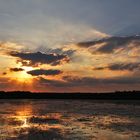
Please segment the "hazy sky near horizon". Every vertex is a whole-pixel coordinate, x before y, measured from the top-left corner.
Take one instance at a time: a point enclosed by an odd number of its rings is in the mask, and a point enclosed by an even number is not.
[[[51,91],[55,90],[63,91],[67,90],[72,91],[95,91],[110,91],[118,89],[122,90],[133,89],[139,89],[139,68],[140,64],[139,60],[140,44],[140,38],[138,35],[140,32],[140,19],[139,15],[140,11],[140,0],[0,0],[0,68],[1,72],[0,81],[0,90],[15,90],[19,87],[18,91],[23,89],[35,91],[39,89],[46,91]],[[113,38],[113,36],[124,36],[121,38]],[[11,87],[10,84],[15,83],[15,86]],[[93,42],[96,40],[101,40],[98,42]],[[37,89],[33,86],[38,85]],[[102,38],[110,38],[105,40]],[[133,86],[130,86],[133,82]]]

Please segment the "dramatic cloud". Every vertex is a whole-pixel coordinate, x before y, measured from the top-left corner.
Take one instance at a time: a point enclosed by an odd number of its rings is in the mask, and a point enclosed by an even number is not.
[[[10,68],[11,73],[12,72],[16,72],[23,71],[25,70],[22,68]]]
[[[119,70],[124,71],[122,70],[127,70],[131,71],[138,70],[140,69],[140,63],[119,63],[115,64],[111,64],[105,67],[101,67],[93,68],[93,70],[102,70],[107,69],[115,71],[115,70]]]
[[[126,37],[111,37],[103,39],[97,41],[83,42],[76,44],[80,47],[84,48],[88,48],[94,52],[92,53],[102,53],[109,54],[114,52],[118,50],[123,50],[127,47],[129,47],[130,43],[135,43],[135,46],[137,42],[137,46],[140,46],[140,36],[128,36]]]
[[[46,75],[57,75],[62,73],[62,71],[58,70],[51,70],[53,69],[46,70],[42,69],[38,69],[36,70],[28,71],[27,73],[33,76]]]
[[[69,57],[73,55],[76,50],[70,50],[72,49],[67,50],[66,51],[64,47],[61,48],[51,49],[46,50],[50,53],[54,53],[64,55],[70,56]]]
[[[53,80],[41,78],[39,79],[39,83],[45,86],[45,85],[49,85],[51,87],[64,88],[73,87],[82,87],[80,86],[84,87],[99,86],[106,85],[107,87],[111,85],[123,85],[136,84],[140,84],[140,77],[123,77],[107,78],[103,78],[97,79],[99,78],[85,77],[81,78],[79,77],[65,76],[67,77],[63,77],[63,81],[61,80]]]
[[[80,78],[76,77],[72,77],[68,76],[69,77],[64,77],[64,79],[68,82],[73,84],[73,85],[92,86],[97,85],[108,84],[112,85],[110,84],[135,84],[140,83],[140,77],[122,77],[106,78],[107,79],[103,78],[99,78],[101,79],[96,78],[86,77]]]
[[[109,69],[112,70],[127,70],[131,71],[136,70],[140,68],[140,63],[131,63],[125,64],[122,63],[118,64],[113,64],[109,66]]]
[[[120,87],[128,89],[136,87],[135,89],[140,89],[139,82],[140,72],[140,36],[139,32],[140,26],[140,20],[139,16],[140,10],[140,0],[135,0],[135,2],[131,0],[58,0],[0,0],[0,76],[0,89],[5,90],[33,90],[38,91],[40,90],[49,91],[49,87],[52,87],[52,90],[59,92],[55,87],[59,88],[59,87],[63,88],[63,91],[73,91],[75,90],[79,92],[88,91],[94,92],[100,90],[104,91],[107,89],[118,90],[118,88],[113,88],[112,83]],[[44,88],[39,88],[40,84],[44,84]],[[1,80],[3,78],[8,78],[5,80]],[[71,88],[70,90],[66,90],[66,88]],[[129,87],[125,85],[129,83]]]
[[[35,64],[35,66],[40,64],[44,64],[57,65],[61,64],[65,62],[69,62],[69,60],[68,56],[64,55],[54,54],[53,53],[49,54],[39,52],[33,53],[23,53],[15,52],[11,52],[10,55],[16,57],[20,58],[22,63],[24,64],[22,65],[29,65],[34,66]],[[19,61],[20,63],[20,60]]]
[[[39,77],[39,81],[38,79],[39,84],[47,86],[45,85],[48,85],[52,87],[67,87],[71,85],[67,84],[69,83],[61,80],[54,80],[46,79],[41,77],[40,79]]]

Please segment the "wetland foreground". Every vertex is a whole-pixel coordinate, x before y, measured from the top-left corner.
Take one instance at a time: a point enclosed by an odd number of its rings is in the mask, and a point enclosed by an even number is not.
[[[0,100],[0,140],[61,140],[95,140],[93,139],[102,140],[140,140],[140,105],[139,101],[132,100],[130,101],[114,101],[82,100],[50,100],[46,99],[36,100],[29,100]]]

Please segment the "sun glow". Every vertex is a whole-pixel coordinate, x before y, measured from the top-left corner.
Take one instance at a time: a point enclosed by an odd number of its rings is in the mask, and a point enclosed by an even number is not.
[[[22,72],[20,72],[16,77],[16,81],[23,83],[29,83],[27,84],[32,83],[32,76],[28,74],[24,71]]]
[[[22,69],[23,67],[24,71],[19,72],[17,76],[17,74],[15,75],[16,79],[16,81],[21,82],[19,83],[24,83],[25,85],[25,83],[29,84],[33,83],[32,82],[33,77],[26,72],[30,71],[34,69],[31,67],[27,67],[23,66]]]
[[[29,71],[33,70],[33,67],[28,67],[24,66],[22,67],[26,72]]]

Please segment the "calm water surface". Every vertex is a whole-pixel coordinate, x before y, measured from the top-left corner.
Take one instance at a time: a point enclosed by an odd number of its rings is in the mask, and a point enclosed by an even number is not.
[[[125,100],[122,105],[122,103],[117,103],[108,101],[104,101],[74,100],[76,101],[68,100],[0,100],[0,140],[95,140],[93,139],[102,140],[140,140],[140,104],[135,104],[136,101],[130,101],[134,103],[127,103]]]

